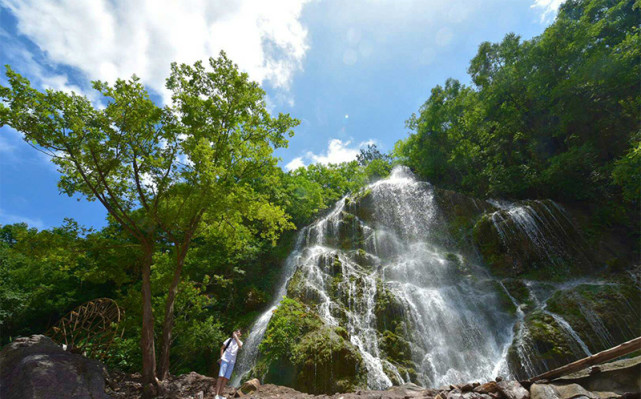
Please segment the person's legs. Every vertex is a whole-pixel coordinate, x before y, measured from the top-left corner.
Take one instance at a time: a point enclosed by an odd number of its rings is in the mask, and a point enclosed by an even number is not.
[[[225,364],[224,371],[221,363],[221,370],[219,374],[223,376],[218,378],[221,380],[221,386],[218,395],[222,394],[223,391],[228,381],[230,380],[233,369],[235,364],[233,363],[228,363],[224,362]]]
[[[220,365],[219,375],[218,375],[215,395],[218,396],[221,394],[225,386],[228,379],[226,376],[228,373],[229,364],[227,362],[223,361],[222,361]]]
[[[221,380],[222,380],[222,384],[220,392],[220,393],[222,397],[222,393],[225,388],[226,385],[229,380],[230,379],[226,378],[222,377]]]

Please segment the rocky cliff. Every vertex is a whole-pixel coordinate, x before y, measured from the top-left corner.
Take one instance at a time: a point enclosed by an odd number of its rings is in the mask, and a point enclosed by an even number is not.
[[[511,202],[478,200],[417,181],[407,169],[397,168],[390,178],[371,185],[360,192],[340,201],[333,210],[300,233],[298,247],[289,257],[282,292],[288,297],[278,308],[277,303],[255,324],[252,332],[255,350],[242,360],[239,368],[245,377],[254,376],[293,387],[304,392],[327,393],[368,387],[378,389],[410,382],[429,387],[464,381],[491,379],[497,375],[525,378],[641,335],[639,272],[630,261],[635,251],[603,233],[600,238],[588,237],[585,216],[551,200]]]

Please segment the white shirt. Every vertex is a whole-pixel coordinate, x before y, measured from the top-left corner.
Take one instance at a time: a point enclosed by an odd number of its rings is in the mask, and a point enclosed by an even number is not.
[[[239,348],[238,344],[235,339],[231,338],[230,338],[226,340],[225,341],[223,345],[223,346],[227,345],[228,341],[231,340],[231,342],[227,348],[224,352],[222,358],[223,361],[234,364],[236,360],[237,355]],[[241,344],[242,346],[242,342],[241,340]]]

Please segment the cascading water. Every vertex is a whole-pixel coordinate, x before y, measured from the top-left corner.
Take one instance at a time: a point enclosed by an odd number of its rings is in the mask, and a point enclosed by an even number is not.
[[[499,236],[506,251],[515,258],[524,259],[532,263],[546,263],[564,270],[568,268],[570,258],[573,262],[579,261],[585,264],[591,263],[584,254],[588,253],[583,242],[577,234],[572,223],[563,208],[555,202],[550,200],[534,200],[516,204],[504,201],[491,200],[490,203],[498,209],[490,215],[490,219]]]
[[[411,356],[417,367],[417,380],[424,385],[440,385],[468,380],[493,378],[497,373],[507,374],[507,370],[498,370],[496,365],[504,365],[504,351],[511,341],[512,316],[495,310],[498,306],[497,296],[489,278],[484,270],[471,264],[443,244],[448,241],[433,198],[433,188],[428,184],[417,181],[406,168],[396,168],[389,178],[370,185],[365,191],[371,198],[373,218],[365,221],[353,214],[359,212],[343,198],[327,216],[307,228],[302,234],[302,243],[287,260],[289,273],[294,269],[301,274],[306,294],[314,299],[318,313],[328,325],[340,325],[347,330],[351,342],[360,352],[367,371],[367,383],[370,388],[384,388],[396,383],[408,382],[410,378],[382,355],[380,347],[381,334],[378,324],[376,302],[383,290],[393,296],[400,306],[404,322],[405,338],[410,342]],[[250,368],[271,313],[271,309],[262,315],[252,328],[245,353],[239,361],[238,369],[242,373]],[[333,264],[341,278],[336,282],[336,275],[328,272],[328,264]],[[332,289],[338,291],[343,299],[339,304],[330,293]],[[339,241],[348,237],[352,240],[347,247]]]
[[[495,288],[484,271],[467,262],[451,248],[447,248],[448,236],[434,200],[434,189],[428,184],[416,181],[406,168],[397,168],[390,177],[370,186],[374,217],[372,224],[376,239],[365,249],[380,259],[380,276],[394,296],[403,304],[410,329],[409,336],[414,360],[419,370],[418,381],[425,385],[434,386],[475,379],[492,378],[499,372],[505,374],[507,370],[496,370],[502,362],[504,347],[510,343],[512,318],[506,314],[494,310],[499,308]]]
[[[305,235],[305,228],[297,236],[295,248],[286,260],[281,283],[279,285],[279,289],[274,300],[269,307],[252,325],[243,347],[238,356],[235,375],[231,382],[232,386],[238,386],[242,379],[249,371],[253,365],[258,355],[258,349],[272,315],[283,298],[286,293],[286,284],[295,270],[298,259],[301,255],[300,250],[302,241]]]
[[[436,386],[467,381],[492,379],[497,375],[508,375],[508,348],[514,348],[526,373],[532,376],[541,369],[531,361],[529,352],[533,350],[523,308],[500,281],[493,278],[473,259],[466,258],[453,243],[442,212],[435,200],[435,189],[429,184],[417,181],[406,167],[396,167],[388,178],[368,186],[354,197],[341,199],[328,214],[300,232],[295,249],[287,259],[282,283],[275,300],[253,325],[238,362],[236,385],[255,363],[259,346],[273,312],[285,294],[294,293],[312,307],[326,325],[342,327],[361,357],[365,368],[368,388],[379,389],[413,380],[425,386]],[[566,255],[550,241],[564,239],[579,252],[581,244],[562,208],[552,201],[533,201],[524,205],[491,202],[495,210],[489,216],[504,245],[509,247],[515,236],[527,240],[538,256],[555,265]],[[564,318],[546,309],[546,302],[554,290],[566,288],[526,283],[537,311],[545,313],[558,324],[578,355],[589,354],[590,350]],[[390,358],[385,336],[391,330],[409,344],[408,361],[412,362],[412,376],[406,367]],[[503,289],[516,308],[512,314],[500,304]]]

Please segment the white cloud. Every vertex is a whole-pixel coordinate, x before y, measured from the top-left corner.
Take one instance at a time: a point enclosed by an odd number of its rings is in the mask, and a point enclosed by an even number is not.
[[[354,147],[350,148],[351,141],[344,142],[339,139],[330,139],[327,152],[324,154],[313,154],[311,151],[306,154],[307,158],[312,160],[313,163],[330,164],[330,163],[335,164],[350,161],[356,158],[356,155],[359,154],[359,147]]]
[[[541,19],[540,19],[542,23],[550,21],[556,14],[560,6],[566,0],[534,0],[534,4],[531,5],[531,8],[540,9],[541,13]]]
[[[68,93],[74,92],[85,96],[97,106],[102,107],[101,99],[98,93],[90,87],[88,81],[84,88],[83,88],[69,82],[68,75],[53,72],[49,70],[34,59],[34,55],[25,49],[23,45],[14,37],[5,32],[0,31],[0,37],[3,37],[3,44],[5,52],[9,59],[7,63],[12,65],[15,71],[29,78],[35,87],[43,89],[48,89],[59,90]],[[0,81],[6,84],[6,79],[4,75],[0,75]]]
[[[305,166],[305,160],[309,163],[332,164],[353,161],[360,152],[360,149],[365,147],[370,144],[375,144],[375,140],[370,140],[359,143],[357,146],[351,146],[352,142],[350,141],[343,141],[339,139],[331,139],[328,144],[328,148],[326,152],[319,154],[314,154],[313,152],[309,151],[303,156],[295,158],[287,164],[285,165],[285,169],[289,171]]]
[[[10,9],[17,19],[19,32],[25,35],[43,50],[51,61],[77,68],[90,78],[110,81],[135,74],[158,93],[165,94],[164,84],[172,61],[190,63],[216,55],[222,50],[255,80],[284,91],[288,90],[295,72],[302,68],[302,61],[308,49],[307,32],[300,22],[301,11],[306,1],[289,0],[273,1],[252,0],[230,1],[188,0],[184,1],[164,0],[133,1],[125,0],[65,0],[54,2],[43,0],[4,0],[4,5]]]
[[[302,157],[297,157],[285,165],[285,169],[288,171],[295,170],[301,167],[304,167],[305,165]]]

